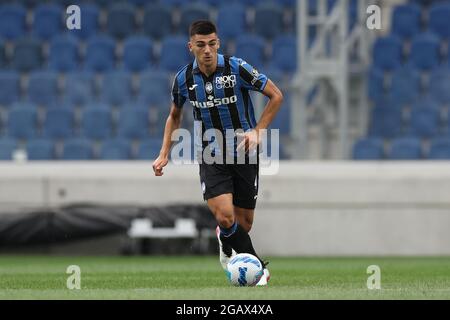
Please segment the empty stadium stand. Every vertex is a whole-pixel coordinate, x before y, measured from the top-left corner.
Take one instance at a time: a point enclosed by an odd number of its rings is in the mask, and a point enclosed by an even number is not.
[[[217,22],[221,39],[221,53],[240,55],[260,70],[274,76],[274,80],[286,83],[286,78],[296,71],[296,47],[293,34],[294,30],[296,1],[235,1],[213,0],[190,1],[176,0],[140,0],[111,2],[106,0],[80,1],[83,27],[79,30],[67,30],[65,21],[66,8],[72,1],[51,0],[46,2],[30,1],[1,2],[0,10],[0,159],[11,160],[16,149],[26,151],[29,160],[88,159],[150,159],[156,155],[161,142],[163,123],[169,108],[171,82],[176,71],[192,60],[186,47],[188,28],[193,19],[210,18]],[[289,118],[290,98],[274,123],[280,128],[283,136],[289,136]],[[187,104],[184,127],[191,128],[192,113]]]
[[[353,148],[353,158],[360,160],[380,159],[405,160],[431,159],[435,160],[450,159],[448,151],[450,87],[450,71],[449,64],[450,54],[448,43],[450,32],[450,1],[445,0],[435,1],[415,0],[399,5],[393,11],[390,34],[377,39],[373,48],[373,65],[368,74],[368,97],[372,105],[368,135],[356,142]]]

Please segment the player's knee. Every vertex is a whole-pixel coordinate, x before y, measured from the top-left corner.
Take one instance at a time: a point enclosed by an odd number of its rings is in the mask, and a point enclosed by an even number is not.
[[[217,211],[216,212],[216,219],[218,223],[221,227],[228,228],[232,227],[234,223],[234,215],[231,213],[224,211],[219,210]]]

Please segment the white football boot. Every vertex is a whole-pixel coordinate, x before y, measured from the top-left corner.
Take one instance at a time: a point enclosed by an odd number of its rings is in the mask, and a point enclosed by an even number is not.
[[[270,280],[270,273],[268,269],[264,267],[263,272],[263,274],[260,280],[256,285],[257,286],[265,286],[267,285],[269,280]]]
[[[224,252],[223,247],[222,241],[220,239],[220,229],[218,225],[216,228],[216,234],[219,244],[219,260],[224,270],[227,271],[227,265],[231,258],[235,256],[237,254],[234,249],[231,249],[231,256],[229,256]]]

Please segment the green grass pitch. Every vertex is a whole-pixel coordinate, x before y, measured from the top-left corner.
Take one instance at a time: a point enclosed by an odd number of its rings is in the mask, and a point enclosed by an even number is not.
[[[272,277],[268,287],[238,288],[229,284],[218,262],[218,257],[155,257],[151,256],[133,257],[77,257],[43,256],[0,256],[0,299],[182,299],[246,299],[268,299],[272,300],[283,299],[450,299],[450,257],[434,258],[284,258],[274,257],[269,259]],[[81,270],[81,290],[68,290],[66,284],[69,276],[66,272],[68,265],[78,265]],[[381,290],[367,290],[367,268],[371,265],[378,265],[381,270]]]

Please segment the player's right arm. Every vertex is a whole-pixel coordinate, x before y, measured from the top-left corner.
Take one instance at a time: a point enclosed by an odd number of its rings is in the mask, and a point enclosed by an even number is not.
[[[172,143],[171,137],[173,132],[180,127],[182,118],[182,108],[177,107],[174,103],[172,103],[169,115],[166,121],[162,146],[158,157],[153,163],[153,169],[156,176],[163,176],[163,168],[168,164],[169,158],[169,154]]]

